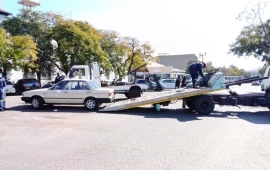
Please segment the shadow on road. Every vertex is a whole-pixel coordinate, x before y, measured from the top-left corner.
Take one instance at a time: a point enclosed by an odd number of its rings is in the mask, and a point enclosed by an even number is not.
[[[188,109],[176,109],[162,108],[159,112],[155,112],[153,108],[144,108],[137,108],[121,111],[104,113],[106,112],[99,112],[96,114],[107,114],[128,115],[143,116],[144,118],[165,119],[176,119],[180,122],[186,122],[193,121],[202,120],[202,117],[220,118],[227,119],[242,119],[255,124],[270,124],[270,111],[249,112],[245,111],[232,111],[220,112],[214,111],[212,114],[203,116],[204,115],[199,115],[192,111]],[[90,112],[83,107],[85,106],[60,106],[62,105],[56,106],[49,106],[45,105],[43,108],[38,110],[34,109],[29,105],[20,105],[18,106],[12,107],[7,111],[15,111],[32,113],[39,112],[44,113],[44,112],[53,114],[54,112],[61,113],[97,113],[95,112]]]
[[[9,111],[29,112],[30,113],[41,112],[52,113],[56,112],[65,113],[91,113],[87,110],[86,110],[84,106],[77,105],[73,106],[62,106],[64,105],[54,106],[45,105],[40,109],[35,109],[30,106],[32,105],[18,105],[20,106],[9,107],[8,110]]]
[[[208,115],[199,115],[192,111],[188,109],[170,109],[162,108],[160,112],[156,112],[151,108],[135,108],[130,110],[115,112],[111,112],[107,114],[122,114],[131,115],[142,116],[146,118],[156,118],[158,119],[163,118],[167,118],[176,119],[180,122],[187,122],[191,121],[202,120],[202,117],[220,118],[233,119],[242,119],[255,124],[270,124],[270,111],[249,112],[245,111],[229,112],[220,112],[214,111],[212,114]]]

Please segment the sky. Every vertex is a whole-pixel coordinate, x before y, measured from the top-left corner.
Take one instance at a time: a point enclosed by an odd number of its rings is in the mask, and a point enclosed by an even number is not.
[[[229,49],[229,44],[233,43],[246,23],[235,19],[246,7],[250,6],[250,0],[171,0],[80,0],[40,0],[40,6],[35,8],[35,10],[59,12],[67,17],[71,17],[71,19],[87,21],[92,25],[98,29],[108,29],[117,31],[120,35],[135,37],[142,41],[149,42],[153,47],[156,54],[160,53],[177,54],[192,54],[207,53],[203,60],[212,62],[215,67],[224,66],[235,65],[246,70],[258,70],[264,63],[251,57],[247,58],[240,58],[228,53]],[[2,0],[1,5],[2,9],[16,15],[22,6],[18,5],[18,0]]]

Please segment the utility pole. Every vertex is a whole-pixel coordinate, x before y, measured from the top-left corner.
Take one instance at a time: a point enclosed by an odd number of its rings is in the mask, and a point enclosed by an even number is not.
[[[205,57],[207,53],[205,51],[205,54],[201,53],[199,53],[200,58],[201,57],[203,63],[204,57],[204,55]]]

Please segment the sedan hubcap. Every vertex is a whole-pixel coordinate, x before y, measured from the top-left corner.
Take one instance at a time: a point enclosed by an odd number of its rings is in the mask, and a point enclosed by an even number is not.
[[[94,109],[95,107],[95,101],[91,100],[88,100],[86,103],[87,107],[90,109]]]
[[[38,99],[33,99],[32,101],[32,105],[36,108],[40,107],[39,106],[39,102]]]

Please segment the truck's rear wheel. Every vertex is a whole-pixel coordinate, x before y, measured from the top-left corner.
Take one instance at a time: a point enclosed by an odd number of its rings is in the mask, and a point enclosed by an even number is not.
[[[141,90],[138,88],[133,88],[129,91],[128,96],[128,98],[131,99],[132,98],[136,98],[141,97]]]
[[[199,96],[195,99],[194,104],[194,108],[197,113],[203,115],[207,115],[211,114],[214,110],[215,104],[213,100],[210,96]]]

